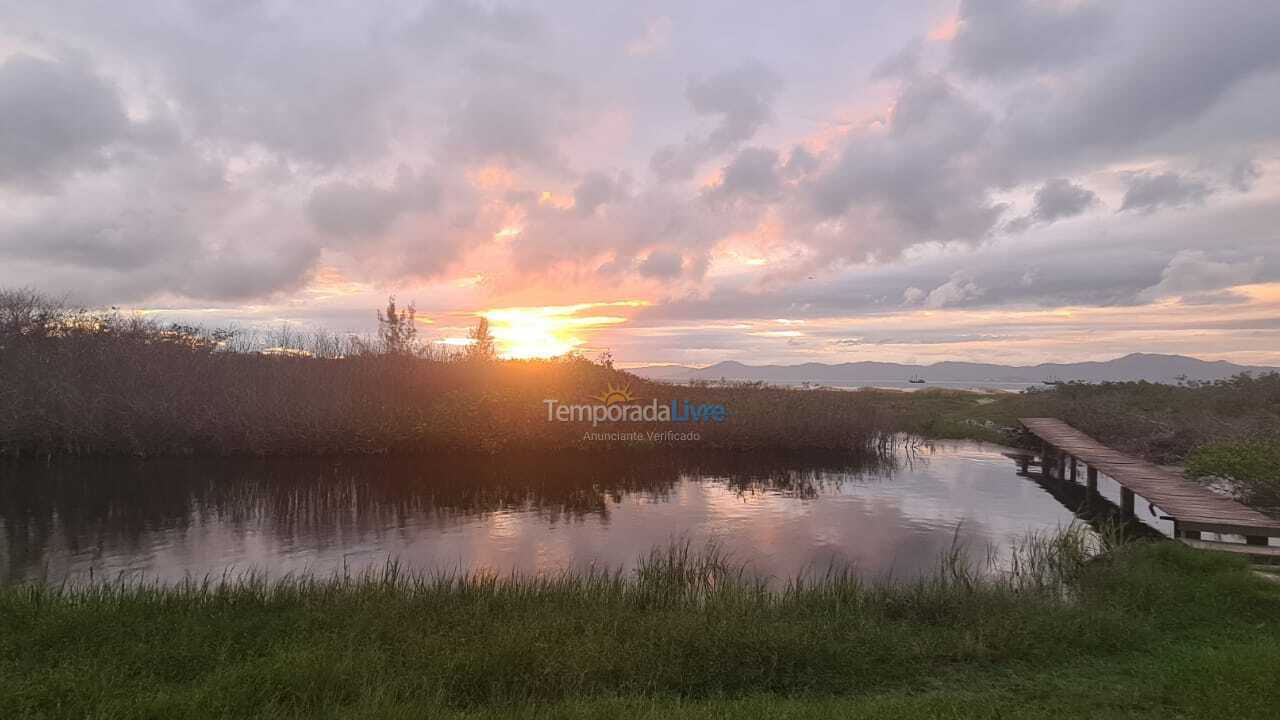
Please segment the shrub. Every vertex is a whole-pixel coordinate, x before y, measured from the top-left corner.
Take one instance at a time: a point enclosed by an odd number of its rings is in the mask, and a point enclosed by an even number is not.
[[[1232,442],[1212,443],[1196,449],[1189,457],[1186,465],[1187,473],[1195,477],[1214,477],[1226,479],[1232,483],[1234,489],[1244,502],[1253,505],[1280,508],[1280,437]]]

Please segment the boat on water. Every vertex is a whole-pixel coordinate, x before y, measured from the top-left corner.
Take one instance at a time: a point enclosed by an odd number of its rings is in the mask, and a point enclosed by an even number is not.
[[[922,384],[927,383],[925,379],[917,375],[913,375],[908,381],[909,383],[916,384]]]
[[[1042,380],[1042,384],[1054,386],[1064,384],[1062,380],[1055,378],[1051,378]]]

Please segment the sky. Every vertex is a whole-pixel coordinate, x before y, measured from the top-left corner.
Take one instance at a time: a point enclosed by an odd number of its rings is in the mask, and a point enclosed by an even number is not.
[[[510,358],[609,352],[623,365],[966,360],[1012,364],[1103,359],[1134,351],[1178,354],[1280,366],[1280,3],[1271,1],[901,0],[893,2],[583,2],[167,0],[122,3],[0,0],[0,287],[30,287],[74,303],[249,331],[285,325],[369,334],[388,295],[415,304],[423,340],[457,345],[480,316],[489,317],[502,352]]]

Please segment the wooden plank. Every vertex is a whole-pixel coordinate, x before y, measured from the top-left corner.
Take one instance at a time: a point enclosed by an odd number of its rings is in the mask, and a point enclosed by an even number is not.
[[[1094,485],[1098,471],[1104,473],[1121,485],[1125,509],[1132,510],[1132,494],[1140,495],[1189,532],[1212,532],[1252,536],[1255,543],[1266,537],[1280,537],[1280,521],[1213,492],[1173,472],[1107,447],[1057,418],[1022,418],[1020,423],[1045,443],[1045,453],[1052,455],[1070,455],[1087,464]]]
[[[1238,543],[1215,542],[1190,539],[1182,539],[1183,543],[1194,548],[1204,550],[1280,559],[1280,547],[1249,545]]]

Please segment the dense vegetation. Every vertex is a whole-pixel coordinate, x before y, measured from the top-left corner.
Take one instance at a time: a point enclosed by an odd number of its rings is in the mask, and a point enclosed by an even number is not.
[[[450,356],[416,341],[413,309],[390,306],[378,313],[380,333],[373,339],[281,331],[259,336],[161,324],[136,316],[68,309],[30,292],[0,292],[0,456],[123,455],[311,455],[345,453],[481,452],[655,447],[650,441],[588,439],[587,432],[693,431],[698,438],[685,446],[702,449],[832,449],[867,454],[883,449],[898,433],[1017,442],[1017,417],[1056,416],[1119,449],[1164,464],[1186,464],[1195,475],[1229,479],[1246,502],[1263,507],[1280,505],[1275,461],[1280,435],[1280,375],[1242,376],[1216,382],[1172,385],[1143,382],[1062,385],[1015,394],[925,390],[917,393],[776,388],[759,383],[702,383],[683,388],[653,383],[578,356],[538,361],[498,361],[486,327],[477,326],[470,351]],[[580,404],[612,387],[627,388],[640,399],[726,405],[731,415],[725,423],[549,423],[545,398]]]
[[[1243,501],[1254,506],[1272,510],[1280,515],[1280,437],[1274,436],[1262,439],[1216,442],[1199,447],[1189,456],[1186,466],[1188,474],[1198,477],[1217,477],[1229,481]]]
[[[64,309],[30,293],[0,293],[0,456],[242,454],[307,454],[598,448],[637,444],[583,439],[586,432],[696,431],[698,447],[744,449],[777,447],[873,450],[890,440],[873,401],[835,390],[800,394],[773,387],[745,392],[725,387],[673,388],[648,382],[578,356],[544,361],[495,361],[488,352],[448,356],[412,342],[412,315],[389,306],[378,340],[281,332],[259,339],[200,328],[164,325],[135,316]],[[545,398],[584,404],[611,387],[627,387],[641,399],[727,405],[732,419],[724,423],[674,424],[548,422]]]
[[[383,575],[355,578],[195,582],[176,587],[101,584],[74,590],[35,585],[0,587],[0,717],[341,717],[541,716],[976,717],[1217,716],[1226,707],[1234,718],[1272,717],[1280,697],[1273,671],[1280,659],[1280,586],[1251,574],[1240,560],[1197,552],[1173,543],[1127,543],[1091,561],[1087,534],[1073,530],[1026,543],[1014,573],[987,576],[950,558],[932,578],[901,584],[867,584],[838,571],[772,590],[714,551],[700,554],[679,546],[654,554],[631,575],[603,572],[551,577],[402,577],[391,567]]]

